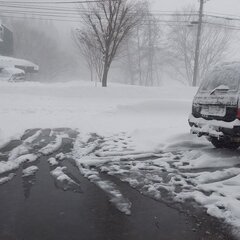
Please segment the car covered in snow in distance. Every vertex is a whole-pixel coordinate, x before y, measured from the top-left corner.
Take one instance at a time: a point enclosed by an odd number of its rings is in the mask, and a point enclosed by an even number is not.
[[[222,148],[237,149],[240,145],[240,87],[239,89],[240,81],[240,62],[231,62],[229,63],[224,63],[214,68],[203,81],[199,88],[197,93],[194,98],[192,106],[192,112],[189,118],[189,123],[191,127],[191,133],[196,134],[200,137],[205,135],[209,141],[217,148]]]
[[[9,68],[0,68],[0,81],[7,81],[12,82],[25,81],[25,71],[17,68],[11,67],[7,67]]]
[[[0,81],[9,81],[11,82],[24,81],[26,80],[26,76],[31,74],[36,73],[39,71],[39,66],[35,64],[34,63],[24,59],[13,58],[13,57],[0,56]]]

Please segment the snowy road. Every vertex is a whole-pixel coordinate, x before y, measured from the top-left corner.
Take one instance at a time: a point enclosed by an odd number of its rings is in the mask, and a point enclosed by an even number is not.
[[[108,137],[98,135],[93,133],[83,134],[71,129],[34,129],[26,131],[20,139],[13,140],[0,149],[0,239],[34,239],[38,240],[53,239],[63,240],[76,239],[87,240],[98,239],[145,239],[234,239],[229,224],[238,228],[238,187],[236,179],[240,175],[238,151],[232,152],[223,150],[219,151],[214,149],[209,144],[192,144],[186,141],[169,146],[165,151],[148,152],[136,150],[133,139],[126,133],[122,132]],[[222,220],[210,216],[217,216]]]

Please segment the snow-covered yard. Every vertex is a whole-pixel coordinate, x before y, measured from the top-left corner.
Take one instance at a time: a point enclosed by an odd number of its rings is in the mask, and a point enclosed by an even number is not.
[[[105,135],[124,131],[134,136],[141,149],[159,147],[159,145],[166,145],[166,139],[177,140],[176,136],[180,134],[188,134],[189,130],[187,119],[191,109],[191,102],[196,89],[179,87],[169,87],[149,88],[119,85],[112,85],[108,88],[94,87],[94,84],[82,82],[73,82],[71,83],[46,84],[34,83],[19,83],[15,84],[5,83],[0,83],[0,144],[6,142],[6,140],[17,134],[22,134],[23,130],[34,128],[48,128],[65,127],[78,128],[80,132],[93,132]]]
[[[123,196],[116,185],[101,178],[102,172],[115,176],[122,180],[146,195],[158,200],[167,192],[173,201],[183,202],[188,199],[193,200],[204,207],[210,215],[223,219],[238,230],[240,226],[240,188],[239,151],[216,150],[205,140],[190,135],[187,119],[190,112],[192,99],[197,89],[192,88],[170,87],[149,88],[118,85],[111,85],[108,89],[97,88],[89,83],[81,83],[74,82],[66,84],[60,83],[56,84],[22,83],[14,84],[0,83],[0,144],[4,145],[7,141],[21,135],[26,129],[39,128],[69,128],[74,129],[78,132],[71,155],[82,174],[96,185],[109,194],[110,200],[119,210],[127,214],[131,214],[131,205],[126,196]],[[32,144],[41,134],[41,130],[36,131],[34,135],[24,140],[21,145],[10,152],[8,162],[0,162],[0,173],[8,172],[9,168],[16,169],[22,163],[26,161],[34,163],[40,155],[49,155],[61,147],[63,139],[70,136],[61,133],[53,132],[54,139],[49,144],[38,151],[39,155],[32,154],[29,150]],[[65,157],[61,155],[49,159],[49,163],[52,168],[51,175],[59,181],[63,180],[76,185],[66,174],[67,168],[59,165],[60,159]],[[39,168],[31,166],[22,174],[26,176],[36,173]],[[0,178],[0,184],[10,180],[14,177],[11,173],[7,176]]]

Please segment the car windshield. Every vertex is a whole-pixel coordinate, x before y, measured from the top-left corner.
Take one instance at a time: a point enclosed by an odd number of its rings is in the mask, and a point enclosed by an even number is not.
[[[202,85],[200,88],[200,90],[205,91],[212,91],[217,88],[220,87],[219,89],[223,89],[219,86],[225,86],[230,90],[238,91],[240,79],[240,74],[239,69],[231,68],[221,69],[221,71],[218,67],[218,69],[216,69],[207,76]]]

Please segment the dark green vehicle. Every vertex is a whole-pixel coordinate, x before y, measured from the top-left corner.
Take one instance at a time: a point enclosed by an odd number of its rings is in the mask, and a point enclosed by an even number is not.
[[[205,135],[209,141],[217,148],[222,148],[237,149],[240,145],[240,92],[239,88],[240,80],[240,62],[231,62],[222,64],[214,68],[212,72],[204,79],[197,93],[194,98],[192,106],[192,112],[189,118],[189,123],[191,127],[191,133],[196,134],[200,137]]]

